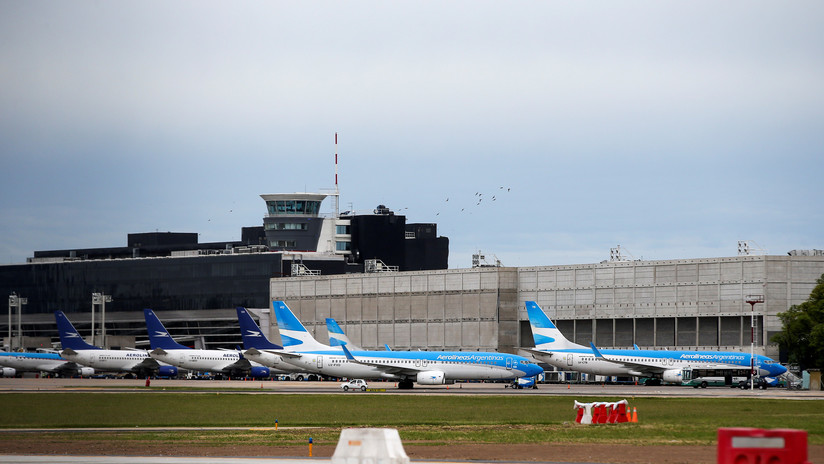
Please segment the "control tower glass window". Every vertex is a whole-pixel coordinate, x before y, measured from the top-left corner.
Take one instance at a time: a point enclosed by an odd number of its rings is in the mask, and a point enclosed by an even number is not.
[[[279,200],[275,201],[267,201],[267,208],[270,215],[318,215],[320,208],[320,201],[295,200]]]

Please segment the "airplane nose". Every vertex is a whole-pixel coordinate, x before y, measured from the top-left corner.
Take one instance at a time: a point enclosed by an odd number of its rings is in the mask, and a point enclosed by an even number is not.
[[[529,364],[526,370],[527,370],[527,375],[529,376],[533,376],[538,375],[543,372],[542,368],[536,364]]]
[[[778,376],[782,375],[787,372],[788,369],[786,367],[779,364],[775,364],[777,365],[772,366],[772,371],[773,369],[774,375],[772,376]]]

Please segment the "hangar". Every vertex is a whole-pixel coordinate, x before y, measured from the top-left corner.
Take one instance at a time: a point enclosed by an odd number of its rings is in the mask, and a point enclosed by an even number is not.
[[[367,349],[382,349],[385,343],[396,349],[482,350],[511,352],[533,345],[524,301],[537,301],[569,339],[586,345],[590,340],[601,346],[632,348],[632,344],[660,349],[749,350],[751,339],[751,319],[754,315],[756,352],[779,359],[778,347],[769,343],[769,338],[782,328],[777,314],[806,300],[824,271],[824,257],[820,250],[789,252],[787,256],[749,255],[721,258],[650,261],[609,261],[593,264],[531,267],[481,267],[462,269],[278,278],[270,280],[271,300],[284,300],[319,340],[326,340],[325,317],[334,317],[353,341]],[[277,340],[277,331],[267,308],[260,311],[262,326],[269,325],[271,338]],[[749,295],[762,295],[764,301],[753,306],[746,302]]]

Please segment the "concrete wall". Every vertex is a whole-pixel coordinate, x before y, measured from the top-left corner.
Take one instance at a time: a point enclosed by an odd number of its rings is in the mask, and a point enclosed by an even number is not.
[[[353,342],[367,349],[382,349],[385,343],[394,349],[469,350],[514,351],[518,343],[517,268],[481,268],[475,269],[340,275],[313,277],[280,278],[271,280],[272,300],[283,299],[308,329],[321,342],[328,342],[325,319],[330,316],[337,321]]]
[[[755,305],[757,351],[776,357],[776,346],[765,346],[765,340],[782,327],[776,314],[806,300],[824,270],[824,257],[778,256],[742,256],[727,258],[657,261],[606,262],[598,264],[513,268],[488,268],[311,277],[276,278],[271,280],[271,299],[284,299],[319,341],[328,342],[324,318],[333,316],[352,340],[367,349],[382,349],[384,342],[397,349],[499,350],[513,353],[517,347],[533,345],[524,303],[527,299],[537,301],[568,337],[586,345],[591,340],[604,347],[650,347],[696,349],[749,349],[751,312],[746,295],[763,294],[766,302]],[[274,329],[272,339],[279,340]]]
[[[579,343],[585,344],[592,340],[603,346],[631,347],[634,342],[639,345],[690,349],[739,349],[750,346],[752,309],[746,301],[746,295],[757,294],[764,295],[765,303],[755,305],[756,327],[756,344],[760,352],[776,356],[776,347],[765,347],[765,340],[782,327],[776,314],[806,300],[824,270],[824,257],[758,256],[740,256],[729,258],[659,261],[606,262],[599,264],[519,268],[519,298],[520,318],[526,319],[524,301],[533,300],[546,309],[551,319],[562,322],[573,321],[571,333]],[[529,344],[528,333],[522,343]]]

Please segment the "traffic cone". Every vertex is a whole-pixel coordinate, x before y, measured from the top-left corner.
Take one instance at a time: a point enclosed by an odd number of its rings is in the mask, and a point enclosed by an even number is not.
[[[630,422],[635,423],[637,423],[638,422],[637,409],[638,408],[634,407],[633,408],[632,414]]]

